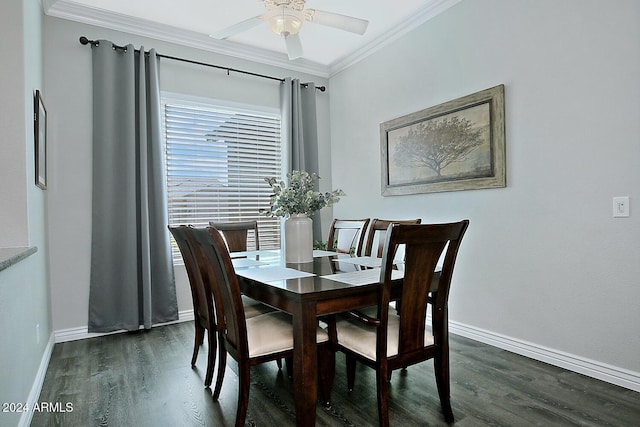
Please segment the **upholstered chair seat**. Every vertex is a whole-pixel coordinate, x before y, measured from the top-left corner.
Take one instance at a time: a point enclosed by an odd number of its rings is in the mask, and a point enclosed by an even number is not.
[[[252,358],[263,356],[268,354],[291,350],[293,349],[293,330],[291,321],[291,317],[288,313],[274,311],[273,312],[246,319],[247,331],[247,338],[249,350],[249,356]],[[317,343],[327,342],[329,338],[325,330],[318,328],[317,333]]]
[[[242,295],[242,300],[244,308],[245,315],[247,319],[268,313],[275,311],[273,308],[267,305],[261,303],[249,297]]]
[[[336,328],[338,340],[338,344],[348,348],[364,357],[374,361],[376,360],[376,348],[377,328],[363,324],[362,322],[352,318],[346,318],[336,322]],[[389,313],[388,319],[387,340],[387,357],[392,358],[398,354],[399,333],[400,319],[398,315]],[[424,336],[424,346],[434,345],[434,337],[428,329],[425,329]]]

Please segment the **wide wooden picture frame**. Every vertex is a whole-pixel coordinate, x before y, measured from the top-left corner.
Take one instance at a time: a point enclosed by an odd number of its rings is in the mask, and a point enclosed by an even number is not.
[[[382,184],[382,195],[386,196],[506,187],[504,105],[504,84],[491,88],[388,121],[380,123]]]
[[[35,145],[34,149],[35,159],[35,184],[42,189],[47,189],[47,114],[42,95],[40,90],[36,90],[34,97],[34,123]]]

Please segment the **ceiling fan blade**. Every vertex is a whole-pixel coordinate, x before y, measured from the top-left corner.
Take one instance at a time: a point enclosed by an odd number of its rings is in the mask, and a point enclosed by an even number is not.
[[[263,22],[262,19],[262,15],[259,15],[240,22],[219,31],[210,35],[210,37],[221,40],[226,39],[242,32],[246,31],[259,25]]]
[[[327,26],[362,35],[366,31],[369,21],[362,19],[314,9],[305,9],[305,15],[307,20],[314,23]]]
[[[287,49],[289,59],[292,60],[299,58],[303,56],[303,51],[301,43],[298,34],[290,35],[285,37],[285,41]]]

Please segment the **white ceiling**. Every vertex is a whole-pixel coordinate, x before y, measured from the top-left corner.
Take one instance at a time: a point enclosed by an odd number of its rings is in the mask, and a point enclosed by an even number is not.
[[[259,0],[43,0],[45,13],[49,15],[190,46],[327,77],[337,72],[452,6],[461,0],[307,0],[306,7],[367,19],[369,23],[366,33],[362,36],[308,22],[303,25],[300,36],[304,52],[303,58],[288,61],[284,40],[263,24],[226,40],[213,40],[209,34],[264,12],[264,4]],[[91,39],[92,34],[78,34]]]

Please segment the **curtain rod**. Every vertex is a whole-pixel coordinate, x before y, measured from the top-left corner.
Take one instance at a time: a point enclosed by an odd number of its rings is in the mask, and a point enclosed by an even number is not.
[[[207,63],[161,54],[157,54],[158,57],[183,62],[204,66],[223,70],[227,70],[227,74],[234,72],[277,81],[283,83],[286,79],[251,72]],[[99,42],[95,40],[89,40],[86,36],[81,36],[78,41],[83,45],[97,46]],[[316,89],[325,92],[326,88],[325,86],[317,86]],[[112,43],[114,48],[124,50],[125,46],[119,46]],[[303,86],[307,87],[309,83],[302,83]],[[139,53],[139,48],[135,50]]]

